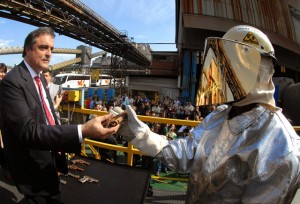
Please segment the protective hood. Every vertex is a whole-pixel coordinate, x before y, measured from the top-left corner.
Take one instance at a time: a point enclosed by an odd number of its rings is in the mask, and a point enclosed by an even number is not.
[[[249,104],[251,102],[255,102],[266,103],[271,105],[275,105],[273,97],[274,90],[274,86],[271,79],[273,74],[273,67],[272,58],[268,57],[263,57],[265,53],[255,47],[246,44],[231,40],[219,38],[207,38],[204,53],[204,58],[202,72],[197,94],[196,103],[197,106],[206,105],[230,103],[234,103],[238,106]]]
[[[235,106],[244,106],[249,104],[258,103],[272,105],[270,106],[276,107],[274,96],[275,88],[273,83],[272,78],[274,71],[273,62],[272,58],[264,57],[262,57],[261,62],[259,68],[259,72],[254,86],[251,91],[247,94],[245,98],[237,102],[232,103]]]

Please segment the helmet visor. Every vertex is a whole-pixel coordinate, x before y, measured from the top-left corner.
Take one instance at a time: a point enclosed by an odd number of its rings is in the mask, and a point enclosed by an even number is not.
[[[225,39],[217,38],[207,38],[205,44],[203,66],[198,88],[197,92],[196,103],[197,106],[227,103],[243,99],[251,90],[254,86],[258,75],[259,67],[261,60],[261,53],[255,48],[245,44]]]

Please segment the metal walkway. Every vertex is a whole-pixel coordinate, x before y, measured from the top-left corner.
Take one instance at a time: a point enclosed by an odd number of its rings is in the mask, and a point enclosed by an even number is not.
[[[146,197],[145,200],[144,204],[184,204],[185,202],[185,192],[181,191],[170,191],[155,189],[153,189],[153,195],[150,197]],[[10,182],[4,178],[4,175],[2,170],[0,166],[0,196],[1,200],[0,203],[7,204],[13,204],[18,203],[22,200],[24,196],[18,192],[17,188]]]
[[[185,192],[179,191],[169,191],[153,189],[153,196],[149,197],[146,197],[144,204],[184,204],[185,200]],[[16,201],[20,201],[23,197],[17,190],[16,188],[5,181],[2,171],[0,167],[0,193],[1,203],[6,204],[12,204],[19,203]],[[300,204],[300,194],[299,189],[292,203],[293,204]]]
[[[153,189],[153,196],[149,197],[146,197],[145,202],[145,204],[184,204],[185,202],[185,192],[179,191],[169,191]]]

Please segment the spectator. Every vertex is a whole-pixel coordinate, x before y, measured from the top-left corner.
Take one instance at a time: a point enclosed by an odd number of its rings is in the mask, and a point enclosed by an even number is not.
[[[156,102],[155,102],[154,106],[152,108],[152,112],[155,113],[155,116],[158,117],[160,116],[161,110],[160,103]]]
[[[150,110],[151,111],[150,101],[149,100],[145,100],[143,104],[143,109],[142,114],[144,114],[146,110]]]
[[[167,117],[170,118],[175,118],[176,117],[175,110],[176,108],[174,106],[174,101],[171,99],[168,106],[167,107]]]
[[[85,106],[86,109],[90,109],[90,104],[93,99],[92,95],[91,97],[90,95],[86,101]]]
[[[107,108],[109,111],[110,108],[108,107],[114,107],[114,98],[111,96],[108,101],[107,104]]]
[[[119,104],[117,99],[116,98],[113,102],[113,107],[119,107],[121,105]]]
[[[4,173],[4,176],[9,180],[11,180],[11,177],[9,171],[8,171],[4,155],[4,148],[3,150],[4,146],[2,140],[1,128],[0,130],[0,165]],[[0,63],[0,84],[2,80],[7,72],[7,67],[4,63]],[[0,127],[1,127],[2,120],[1,113],[0,116]]]
[[[137,95],[137,98],[135,99],[134,106],[136,106],[136,110],[137,114],[140,114],[138,115],[142,114],[143,110],[144,106],[143,108],[144,104],[143,106],[143,100],[140,95]]]
[[[115,162],[117,158],[117,154],[115,150],[111,150],[104,148],[98,147],[98,151],[100,155],[101,159],[102,160],[106,162],[114,163]],[[114,136],[110,136],[110,137],[104,139],[92,138],[93,139],[97,141],[109,144],[117,145],[117,142],[115,137]],[[103,107],[102,104],[96,102],[95,107],[94,105],[94,110],[101,111],[103,111]],[[98,116],[95,114],[90,114],[90,120],[96,117]]]
[[[174,140],[172,139],[177,138],[176,129],[176,128],[175,124],[171,124],[168,129],[168,131],[166,135],[167,139],[170,140]]]
[[[95,104],[98,104],[103,105],[103,103],[99,96],[97,94]]]
[[[178,137],[184,138],[185,137],[191,135],[191,133],[194,129],[194,127],[182,125],[178,131],[177,133]],[[190,116],[186,116],[185,119],[186,120],[190,120]]]
[[[122,95],[118,95],[117,100],[119,105],[120,104],[121,106],[123,99]]]
[[[166,106],[168,106],[170,101],[171,100],[169,96],[168,95],[164,97],[163,100],[163,104]]]
[[[202,115],[201,117],[201,113],[199,110],[198,112],[194,114],[194,120],[197,121],[202,121],[203,119]]]
[[[59,124],[61,124],[60,117],[60,113],[58,108],[62,100],[63,93],[62,91],[62,87],[59,85],[52,83],[52,71],[48,69],[46,69],[42,72],[45,78],[47,83],[47,87],[49,91],[52,102],[54,107],[55,113],[57,117]]]
[[[134,104],[134,100],[131,94],[128,99],[129,105],[133,106]]]
[[[102,160],[106,162],[114,163],[115,162],[117,158],[117,154],[115,150],[111,150],[104,148],[98,147],[98,151],[100,155],[101,159]],[[97,141],[109,144],[117,145],[117,142],[115,137],[114,136],[110,136],[110,137],[104,139],[92,138],[90,139],[93,139]],[[103,111],[103,107],[102,104],[96,102],[96,103],[94,106],[94,110],[101,111]],[[90,120],[98,116],[95,114],[90,114],[89,120],[90,118]]]
[[[4,63],[0,63],[0,83],[1,81],[4,77],[7,72],[7,67]]]
[[[175,108],[176,118],[180,119],[184,119],[184,109],[182,105],[181,106],[181,102],[178,102],[178,106],[176,107]]]
[[[102,111],[103,107],[101,104],[95,104],[94,106],[94,110],[101,111]],[[88,121],[98,116],[97,115],[97,114],[89,114]]]
[[[126,105],[130,105],[129,104],[128,98],[126,92],[122,98],[122,102],[121,103],[123,111],[124,110],[125,110]]]
[[[178,108],[176,107],[178,107],[180,102],[178,97],[176,97],[174,101],[174,107]]]
[[[184,108],[184,112],[185,116],[190,116],[194,110],[194,106],[192,105],[190,101],[187,101],[186,106]]]
[[[157,163],[156,161],[155,171],[155,175],[158,176],[160,175],[160,172],[167,173],[168,173],[167,168],[161,161],[160,159],[156,159]],[[154,132],[158,134],[163,135],[164,131],[161,129],[164,129],[164,127],[162,127],[160,123],[154,123],[153,126],[154,126],[153,131]],[[167,139],[166,136],[161,136],[165,139]]]
[[[94,109],[95,102],[97,101],[97,95],[96,95],[94,96],[93,97],[93,98],[90,103],[89,109]]]

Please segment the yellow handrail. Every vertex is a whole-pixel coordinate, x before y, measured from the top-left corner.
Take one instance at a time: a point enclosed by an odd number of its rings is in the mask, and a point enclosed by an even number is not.
[[[85,138],[84,140],[84,144],[91,145],[88,147],[93,146],[95,146],[103,148],[117,151],[126,152],[127,154],[127,164],[131,166],[132,166],[133,162],[133,155],[136,154],[143,154],[137,149],[133,148],[133,145],[129,143],[128,146],[129,147],[124,147],[116,145],[106,143],[93,140]],[[91,149],[94,154],[94,150],[95,151],[99,154],[95,149],[93,150]],[[86,155],[85,152],[84,155]]]
[[[293,127],[295,130],[296,131],[300,131],[300,126],[293,126]]]
[[[143,116],[139,115],[137,116],[141,121],[150,122],[155,122],[168,124],[183,125],[188,126],[192,126],[194,127],[200,124],[200,121],[182,120],[180,119],[164,118],[149,116]],[[100,115],[99,116],[107,114],[107,112],[105,111],[100,111],[82,108],[75,108],[71,110],[77,113],[88,114]],[[300,126],[293,126],[293,127],[295,130],[296,131],[300,131]],[[65,107],[64,105],[63,110],[67,111],[69,107]]]

